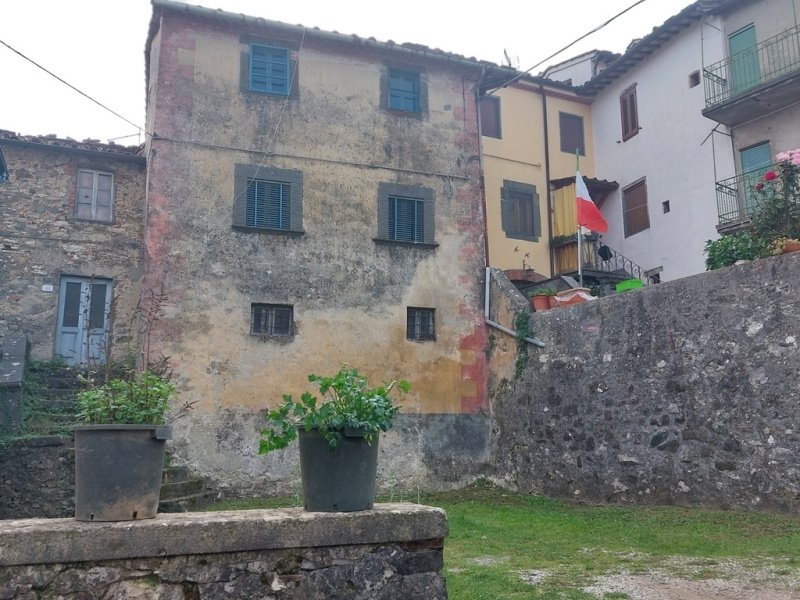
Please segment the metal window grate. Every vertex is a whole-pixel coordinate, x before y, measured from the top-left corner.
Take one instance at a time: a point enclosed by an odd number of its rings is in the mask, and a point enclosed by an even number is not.
[[[251,335],[294,335],[293,312],[293,307],[289,305],[251,304]]]
[[[407,339],[417,341],[433,341],[436,339],[435,328],[435,309],[431,308],[408,307],[407,312]]]

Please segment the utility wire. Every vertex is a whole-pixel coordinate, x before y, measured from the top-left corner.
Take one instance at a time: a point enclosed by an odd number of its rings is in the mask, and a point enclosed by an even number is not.
[[[63,79],[21,52],[17,50],[2,40],[0,40],[1,44],[24,59],[65,85],[94,103],[136,128],[140,133],[143,132],[143,128],[129,120],[115,111]]]
[[[560,54],[591,35],[601,30],[620,17],[647,0],[637,0],[637,1],[596,27],[571,42],[526,70],[521,72],[515,77],[499,86],[492,91],[509,85],[517,81],[524,75],[529,73],[536,68]]]

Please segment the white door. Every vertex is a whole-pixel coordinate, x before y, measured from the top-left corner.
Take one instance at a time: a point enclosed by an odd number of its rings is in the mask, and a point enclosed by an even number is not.
[[[107,345],[111,300],[112,284],[111,280],[103,279],[62,276],[60,286],[58,320],[56,343],[56,354],[65,359],[68,364],[96,364],[105,362]]]

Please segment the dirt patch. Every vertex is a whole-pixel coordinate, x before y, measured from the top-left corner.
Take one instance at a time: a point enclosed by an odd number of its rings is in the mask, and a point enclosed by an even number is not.
[[[632,600],[800,600],[800,571],[796,566],[783,564],[779,561],[768,563],[758,563],[749,561],[693,562],[683,559],[671,559],[668,566],[639,573],[622,573],[598,577],[591,586],[583,588],[585,592],[601,598],[614,592]]]

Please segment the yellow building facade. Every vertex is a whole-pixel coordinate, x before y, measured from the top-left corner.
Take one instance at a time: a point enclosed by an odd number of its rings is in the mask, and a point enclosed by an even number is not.
[[[574,184],[562,187],[555,194],[551,190],[551,181],[575,175],[577,149],[581,171],[586,176],[594,176],[594,165],[590,105],[590,99],[578,96],[570,86],[535,77],[526,77],[505,87],[487,93],[481,101],[481,132],[486,212],[488,262],[490,266],[509,271],[523,272],[528,280],[546,279],[557,274],[551,242],[554,236],[567,235],[576,231]]]

